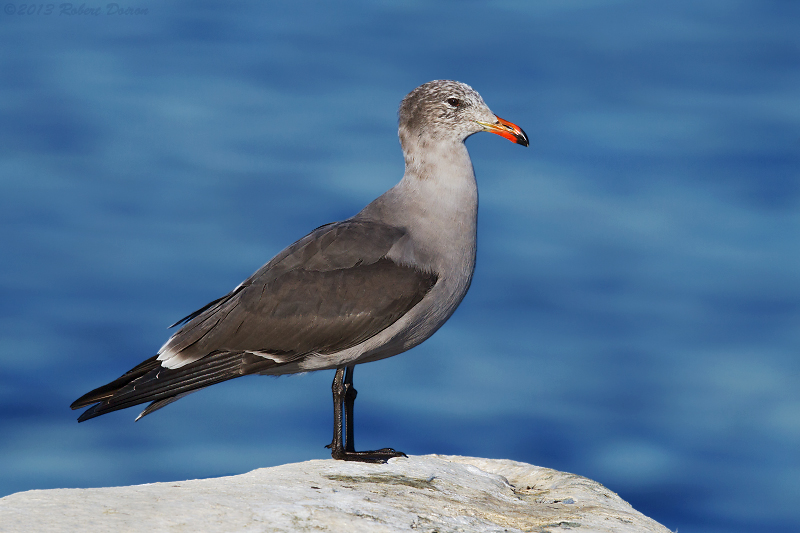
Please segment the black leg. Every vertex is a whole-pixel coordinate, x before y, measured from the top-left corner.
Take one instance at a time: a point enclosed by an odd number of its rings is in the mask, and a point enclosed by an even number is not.
[[[354,441],[354,434],[353,411],[354,403],[357,395],[357,391],[354,387],[353,382],[353,372],[354,366],[346,367],[343,384],[344,388],[345,427],[346,431],[345,442],[345,452],[355,452]]]
[[[342,395],[344,391],[343,383],[344,369],[340,368],[336,370],[332,385],[332,389],[334,406],[334,418],[333,439],[330,445],[325,446],[332,450],[332,457],[338,460],[337,454],[341,453],[344,449],[343,440]]]
[[[354,434],[353,411],[354,403],[357,393],[353,385],[353,366],[337,369],[332,385],[332,389],[334,404],[334,433],[332,443],[326,447],[331,448],[331,455],[333,459],[374,463],[384,463],[392,457],[405,457],[406,455],[391,448],[384,448],[379,450],[358,452],[354,450]]]

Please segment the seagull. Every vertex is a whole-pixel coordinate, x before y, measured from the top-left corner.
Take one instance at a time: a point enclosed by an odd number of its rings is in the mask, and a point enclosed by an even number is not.
[[[150,402],[136,420],[202,388],[247,374],[278,375],[333,369],[334,433],[330,448],[333,459],[377,463],[406,455],[391,448],[369,451],[354,451],[353,408],[357,392],[352,384],[355,365],[391,357],[415,347],[436,332],[454,312],[470,286],[475,265],[478,194],[473,167],[464,140],[471,135],[485,130],[527,147],[530,141],[520,127],[493,114],[477,92],[464,83],[438,79],[417,87],[403,99],[399,109],[399,138],[405,161],[405,172],[400,182],[349,219],[323,225],[286,248],[229,293],[171,325],[181,326],[154,355],[113,381],[82,396],[71,405],[72,410],[92,406],[80,415],[79,422],[135,405]]]

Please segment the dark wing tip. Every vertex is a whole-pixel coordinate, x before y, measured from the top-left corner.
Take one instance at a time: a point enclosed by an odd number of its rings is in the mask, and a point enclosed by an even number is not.
[[[155,411],[192,392],[220,382],[258,372],[275,365],[274,361],[254,356],[248,357],[246,352],[216,352],[208,356],[178,369],[163,369],[156,356],[144,362],[116,380],[85,395],[74,402],[71,407],[75,409],[90,406],[77,420],[81,422],[108,413],[148,402],[153,402],[139,415],[138,419]]]
[[[75,401],[70,405],[71,410],[76,410],[81,408],[86,407],[95,403],[102,400],[102,398],[98,398],[96,399],[92,398],[92,392],[86,394]]]
[[[78,421],[80,423],[95,417],[99,416],[104,413],[97,413],[98,408],[103,404],[97,403],[89,409],[84,412],[79,416]],[[84,405],[75,407],[75,404],[73,404],[72,408],[75,409],[82,407]]]
[[[161,367],[156,355],[144,361],[112,382],[97,388],[85,394],[73,402],[70,406],[71,410],[75,410],[95,404],[113,396],[118,390],[134,380],[146,374],[155,368]],[[94,417],[88,415],[90,410],[82,414],[79,421]]]

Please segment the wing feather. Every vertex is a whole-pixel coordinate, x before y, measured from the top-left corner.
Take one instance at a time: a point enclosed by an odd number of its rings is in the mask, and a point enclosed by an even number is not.
[[[310,353],[331,353],[352,347],[375,335],[393,323],[420,301],[437,281],[436,274],[396,263],[385,256],[405,234],[402,229],[375,222],[351,220],[321,227],[285,250],[228,295],[199,310],[162,348],[159,358],[168,368],[176,368],[200,359],[212,351],[255,351],[280,355],[285,363]]]
[[[322,226],[280,253],[229,294],[210,303],[179,321],[185,323],[162,348],[159,354],[145,361],[116,380],[85,395],[72,404],[73,409],[93,405],[79,417],[81,421],[146,402],[152,402],[139,417],[159,409],[187,394],[213,384],[244,375],[258,373],[307,356],[319,357],[356,346],[390,326],[421,301],[438,280],[437,274],[397,263],[386,257],[392,247],[407,235],[403,229],[372,221],[352,220]]]

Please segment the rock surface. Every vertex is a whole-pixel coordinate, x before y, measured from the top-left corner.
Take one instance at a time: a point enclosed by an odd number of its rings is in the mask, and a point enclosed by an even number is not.
[[[274,532],[317,531],[346,532],[538,532],[568,530],[584,532],[669,532],[667,528],[637,512],[621,498],[598,483],[582,477],[513,461],[435,455],[393,459],[386,465],[376,465],[320,460],[261,469],[239,476],[111,488],[38,490],[17,493],[0,499],[0,532],[152,532],[170,531],[203,532]]]

